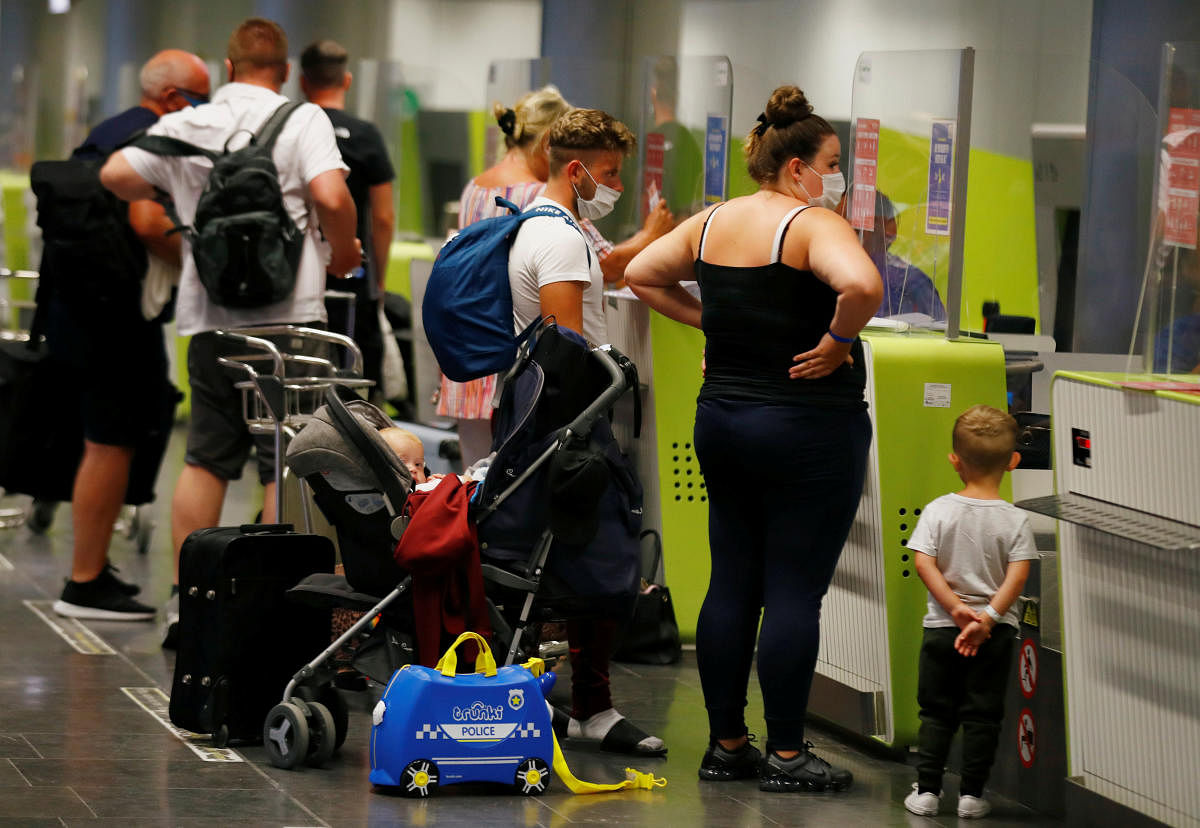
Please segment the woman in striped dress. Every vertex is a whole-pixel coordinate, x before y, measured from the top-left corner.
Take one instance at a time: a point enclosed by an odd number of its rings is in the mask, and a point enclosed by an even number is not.
[[[493,111],[504,136],[507,151],[501,161],[467,184],[460,198],[459,229],[483,219],[501,215],[507,211],[495,205],[495,197],[501,196],[523,209],[543,191],[549,170],[545,138],[549,125],[571,108],[554,86],[547,86],[522,97],[512,109],[496,104]],[[491,403],[497,379],[494,375],[460,384],[442,376],[437,409],[439,415],[456,419],[463,462],[465,467],[489,454],[491,442]]]

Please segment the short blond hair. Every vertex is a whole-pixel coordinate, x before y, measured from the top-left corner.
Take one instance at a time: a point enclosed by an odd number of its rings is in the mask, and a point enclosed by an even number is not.
[[[1018,427],[1016,420],[1008,413],[987,405],[975,405],[958,417],[953,430],[952,442],[954,452],[963,462],[974,470],[983,473],[992,473],[1006,470],[1017,445]]]
[[[550,174],[555,174],[582,153],[598,151],[616,151],[627,157],[636,149],[636,138],[627,126],[606,112],[593,109],[574,109],[560,117],[550,128],[548,136],[550,167]]]
[[[286,76],[287,67],[288,41],[283,29],[275,22],[264,18],[253,17],[245,20],[233,31],[228,44],[227,57],[235,71],[258,71],[270,68],[274,70],[281,84]]]

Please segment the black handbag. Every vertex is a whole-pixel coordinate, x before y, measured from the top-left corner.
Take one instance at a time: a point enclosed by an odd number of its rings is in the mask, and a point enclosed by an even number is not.
[[[618,661],[642,664],[674,664],[682,658],[682,650],[679,631],[669,588],[651,581],[656,576],[662,556],[661,538],[655,530],[644,530],[640,537],[644,540],[648,535],[652,538],[654,546],[653,564],[648,573],[650,578],[642,578],[641,588],[636,598],[632,615],[626,625],[613,658]]]

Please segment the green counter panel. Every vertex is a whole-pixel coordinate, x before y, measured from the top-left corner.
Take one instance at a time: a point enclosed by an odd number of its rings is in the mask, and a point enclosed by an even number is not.
[[[1005,366],[1002,347],[998,343],[971,339],[952,341],[937,336],[870,333],[863,337],[868,346],[872,391],[873,451],[877,465],[880,537],[879,544],[883,562],[890,686],[886,699],[891,703],[893,745],[915,744],[918,722],[916,701],[917,665],[927,593],[917,574],[906,547],[921,508],[937,497],[963,487],[947,458],[954,421],[966,409],[981,402],[1007,411]],[[928,383],[950,385],[949,407],[926,406],[925,391]],[[1011,501],[1011,479],[1006,475],[1000,494]]]

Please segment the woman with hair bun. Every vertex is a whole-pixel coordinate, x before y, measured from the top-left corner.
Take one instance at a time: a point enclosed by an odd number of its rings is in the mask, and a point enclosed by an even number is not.
[[[494,105],[493,112],[503,133],[507,152],[499,162],[466,185],[460,197],[459,230],[481,219],[502,215],[508,211],[495,205],[495,197],[501,196],[523,209],[542,193],[549,172],[546,139],[550,125],[571,108],[556,87],[549,85],[521,97],[512,109],[498,103]],[[464,383],[453,382],[442,376],[437,413],[457,420],[461,453],[465,466],[489,454],[491,443],[491,404],[496,378],[491,376]]]
[[[845,190],[838,137],[795,85],[776,88],[745,144],[748,172],[759,184],[758,192],[722,203],[692,217],[638,255],[625,272],[628,284],[652,309],[705,332],[705,375],[698,399],[694,440],[709,499],[710,581],[697,626],[697,658],[710,726],[710,744],[699,769],[700,779],[720,781],[758,776],[760,790],[779,792],[845,790],[853,776],[816,756],[804,738],[806,708],[818,652],[820,608],[861,498],[871,431],[864,398],[865,373],[859,332],[880,305],[883,287],[878,273],[847,222],[833,211]],[[749,673],[756,649],[767,731],[766,759],[754,745],[744,717]],[[701,299],[694,298],[679,282],[696,278]]]

